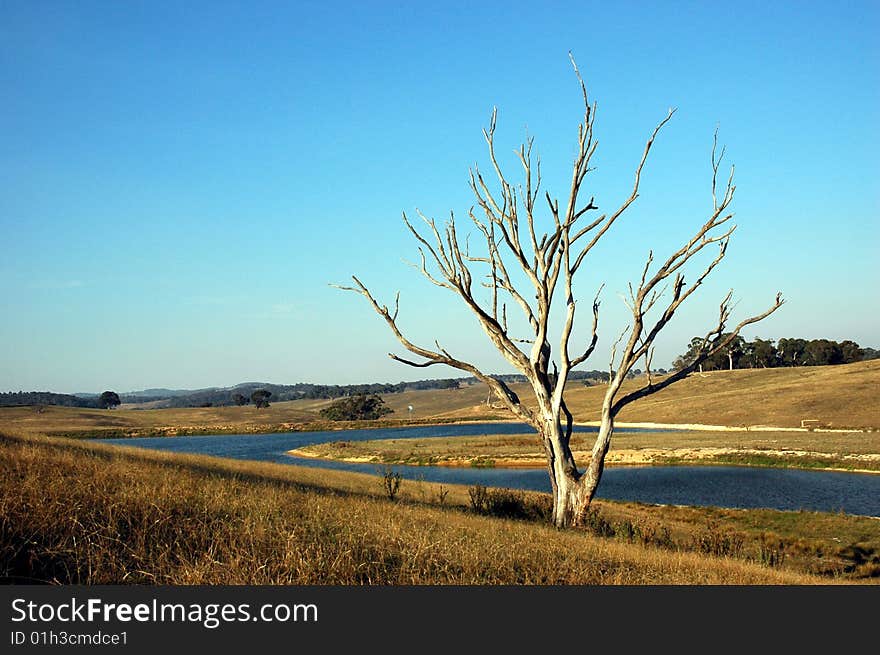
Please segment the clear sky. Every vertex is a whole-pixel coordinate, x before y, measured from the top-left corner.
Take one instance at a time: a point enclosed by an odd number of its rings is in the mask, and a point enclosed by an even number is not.
[[[94,391],[225,386],[245,381],[351,383],[459,376],[452,368],[411,369],[386,357],[401,348],[362,298],[329,287],[357,274],[387,303],[401,290],[400,322],[416,342],[441,345],[491,371],[508,372],[480,330],[451,295],[430,285],[401,260],[418,257],[399,215],[417,208],[442,220],[453,209],[462,219],[473,202],[467,186],[468,166],[489,166],[480,130],[498,106],[497,145],[506,158],[528,134],[534,136],[548,191],[564,197],[582,106],[566,52],[572,50],[598,108],[596,170],[586,190],[603,210],[622,202],[647,135],[672,105],[679,110],[656,144],[638,201],[582,270],[577,295],[587,299],[605,281],[598,353],[583,368],[607,368],[610,344],[626,323],[619,294],[638,274],[649,248],[659,256],[675,251],[704,220],[711,202],[709,156],[715,125],[736,169],[736,232],[722,266],[658,341],[654,365],[665,366],[714,321],[717,303],[730,287],[739,301],[734,319],[764,310],[779,289],[789,302],[768,320],[744,332],[745,338],[824,337],[880,347],[877,261],[880,157],[880,2],[333,2],[66,2],[0,1],[0,271],[0,390]]]

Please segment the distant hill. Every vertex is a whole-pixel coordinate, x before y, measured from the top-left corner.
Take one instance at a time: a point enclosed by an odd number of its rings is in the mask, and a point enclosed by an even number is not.
[[[152,398],[169,398],[184,395],[188,395],[194,393],[194,390],[178,389],[177,390],[162,388],[152,388],[139,391],[127,392],[123,395],[127,398],[141,398],[145,397]],[[211,389],[217,389],[215,387]]]
[[[249,401],[252,393],[257,390],[265,390],[271,393],[269,403],[305,399],[331,399],[364,393],[388,394],[417,389],[443,389],[456,388],[470,378],[458,378],[456,379],[426,380],[414,382],[360,384],[356,385],[321,385],[309,383],[301,383],[286,385],[258,382],[240,383],[232,387],[205,389],[177,395],[163,399],[161,406],[178,408],[189,407],[225,406],[236,404],[234,396],[240,395]],[[125,400],[125,402],[139,402],[135,400]]]
[[[169,408],[220,406],[235,405],[234,395],[239,394],[249,400],[254,391],[261,389],[271,392],[270,402],[278,402],[308,399],[331,399],[360,394],[396,394],[408,391],[455,389],[463,385],[469,385],[477,381],[472,377],[431,379],[412,382],[359,384],[353,385],[326,385],[303,383],[284,385],[261,382],[250,382],[240,383],[232,387],[206,389],[184,393],[162,399],[156,398],[136,400],[129,394],[122,395],[123,402],[133,403],[163,400],[160,405],[151,405]],[[606,371],[577,371],[570,376],[575,380],[596,379],[603,379],[608,376]],[[524,382],[525,378],[521,375],[498,375],[507,382]]]
[[[407,390],[416,390],[457,388],[461,383],[473,379],[459,379],[425,380],[413,382],[360,384],[356,385],[321,385],[306,383],[284,385],[261,382],[247,382],[228,387],[214,387],[195,390],[177,390],[158,388],[119,393],[121,403],[131,406],[148,405],[152,408],[171,408],[227,406],[236,404],[234,396],[241,395],[250,402],[251,394],[260,388],[271,393],[270,402],[304,399],[330,399],[363,393],[395,393]],[[0,406],[49,405],[72,407],[98,407],[98,395],[90,393],[76,394],[64,394],[40,391],[0,393]]]

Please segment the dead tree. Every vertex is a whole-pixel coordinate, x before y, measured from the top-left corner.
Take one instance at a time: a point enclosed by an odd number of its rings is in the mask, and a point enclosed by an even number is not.
[[[450,354],[436,340],[433,348],[415,344],[398,327],[399,292],[392,309],[380,303],[358,277],[353,276],[354,286],[338,287],[362,294],[406,349],[422,360],[416,361],[391,353],[390,358],[416,368],[442,364],[467,372],[484,382],[516,417],[535,428],[545,452],[554,501],[553,522],[560,527],[582,524],[599,483],[618,414],[629,403],[657,392],[686,377],[710,357],[726,348],[745,326],[763,320],[783,304],[780,294],[765,312],[745,319],[729,330],[732,291],[720,302],[717,323],[706,333],[697,356],[685,367],[659,380],[649,375],[654,341],[680,306],[696,291],[724,257],[734,226],[729,208],[734,195],[733,166],[725,184],[719,190],[718,175],[724,151],[717,153],[717,130],[711,153],[712,206],[707,219],[684,245],[656,267],[650,251],[636,286],[630,284],[627,303],[632,320],[611,348],[610,374],[601,409],[601,424],[584,471],[579,470],[570,447],[574,419],[565,401],[565,388],[571,371],[591,357],[597,344],[601,285],[591,304],[591,337],[573,352],[571,341],[577,305],[572,282],[594,247],[638,197],[641,174],[658,133],[674,114],[673,108],[653,130],[637,165],[631,194],[613,211],[600,214],[594,196],[583,202],[580,194],[598,143],[592,134],[596,105],[590,103],[585,85],[572,57],[571,61],[583,95],[584,115],[578,129],[577,151],[565,206],[547,192],[541,196],[540,160],[533,161],[531,137],[517,151],[524,177],[517,186],[508,181],[495,154],[496,109],[483,133],[496,180],[490,185],[477,166],[470,170],[470,187],[477,201],[468,216],[486,244],[479,256],[472,255],[466,239],[462,239],[453,214],[443,227],[418,211],[427,228],[419,232],[404,212],[403,221],[419,245],[420,263],[415,265],[431,283],[455,293],[471,310],[491,342],[514,368],[525,376],[534,394],[534,402],[526,404],[505,382]],[[683,268],[693,257],[714,243],[718,252],[686,287]],[[507,303],[519,305],[528,326],[528,338],[514,338],[507,319]],[[648,372],[643,387],[624,393],[620,390],[629,370],[643,358]],[[551,335],[550,313],[555,299],[564,303],[564,319],[557,337]],[[546,232],[536,228],[538,205],[546,202]],[[553,360],[552,341],[559,344]],[[514,280],[528,280],[518,287]]]

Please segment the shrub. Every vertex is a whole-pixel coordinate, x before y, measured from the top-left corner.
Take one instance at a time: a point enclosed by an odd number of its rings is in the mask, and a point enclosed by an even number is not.
[[[504,518],[511,518],[533,520],[543,520],[549,517],[552,512],[552,506],[550,500],[543,496],[528,496],[523,492],[514,491],[506,489],[495,489],[487,488],[481,485],[476,485],[468,489],[470,508],[477,513]]]
[[[392,502],[396,499],[401,483],[401,475],[390,467],[387,466],[382,477],[382,485],[386,495]]]
[[[483,514],[487,513],[489,504],[488,497],[488,492],[487,488],[481,485],[474,485],[468,489],[469,501],[471,509],[476,512]]]
[[[358,394],[358,395],[346,397],[336,401],[329,406],[319,411],[323,418],[336,421],[365,420],[375,420],[394,411],[386,406],[384,400],[376,394]]]
[[[702,553],[718,556],[738,557],[742,552],[744,540],[743,535],[733,532],[721,530],[716,523],[709,521],[705,532],[694,537],[694,545],[695,549]]]
[[[592,507],[586,512],[584,523],[584,527],[595,535],[601,537],[613,537],[615,534],[615,528],[608,520],[603,517],[598,509]]]
[[[449,490],[444,488],[441,484],[438,491],[438,502],[440,505],[444,505],[449,492]]]
[[[779,539],[764,535],[761,542],[759,544],[758,561],[762,564],[769,567],[776,567],[781,566],[785,558],[785,543]]]

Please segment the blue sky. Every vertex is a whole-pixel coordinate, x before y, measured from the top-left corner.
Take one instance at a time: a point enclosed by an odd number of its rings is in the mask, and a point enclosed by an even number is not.
[[[703,221],[711,202],[709,156],[715,125],[736,169],[736,232],[723,265],[658,340],[655,365],[667,366],[693,336],[711,327],[718,302],[730,287],[739,301],[734,318],[760,312],[782,290],[788,304],[743,336],[851,339],[880,348],[877,302],[878,186],[880,139],[880,6],[875,2],[832,3],[574,2],[525,3],[243,2],[0,2],[0,230],[0,272],[4,280],[0,329],[0,390],[123,391],[148,387],[226,386],[244,381],[348,383],[459,376],[452,369],[410,369],[387,358],[401,348],[362,298],[330,288],[356,273],[386,302],[401,290],[401,324],[417,342],[434,342],[492,371],[508,371],[473,321],[450,294],[431,286],[401,260],[418,256],[399,215],[417,208],[442,220],[452,209],[462,219],[473,202],[466,183],[470,165],[489,166],[480,131],[498,106],[497,147],[506,160],[526,135],[533,135],[550,194],[565,195],[582,100],[566,54],[572,50],[598,108],[596,171],[586,190],[606,209],[625,198],[646,137],[671,105],[679,111],[659,138],[645,171],[641,197],[584,268],[576,292],[586,298],[605,281],[598,353],[583,367],[606,369],[610,344],[626,323],[619,294],[637,276],[649,248],[661,255],[675,251]]]

